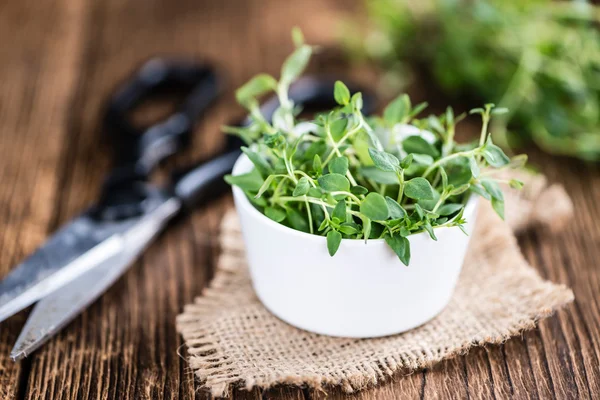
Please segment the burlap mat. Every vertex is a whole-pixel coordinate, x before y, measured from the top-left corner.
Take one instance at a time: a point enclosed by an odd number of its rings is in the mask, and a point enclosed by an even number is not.
[[[524,330],[533,328],[538,320],[548,316],[555,310],[573,300],[573,292],[564,286],[545,281],[527,264],[520,252],[513,231],[540,224],[548,228],[560,226],[572,213],[572,204],[561,186],[547,188],[544,177],[523,174],[520,178],[526,182],[526,189],[518,194],[512,191],[506,194],[508,223],[502,223],[488,206],[481,207],[478,221],[458,285],[449,306],[437,317],[427,324],[403,334],[377,339],[354,339],[334,338],[310,333],[293,327],[276,318],[265,309],[254,294],[247,269],[237,217],[232,209],[223,219],[220,240],[222,251],[215,278],[210,287],[178,316],[177,325],[188,348],[190,366],[201,381],[216,396],[228,396],[233,385],[268,388],[277,384],[295,384],[318,388],[326,384],[339,385],[347,392],[360,390],[396,372],[410,372],[465,352],[472,346],[500,343]]]

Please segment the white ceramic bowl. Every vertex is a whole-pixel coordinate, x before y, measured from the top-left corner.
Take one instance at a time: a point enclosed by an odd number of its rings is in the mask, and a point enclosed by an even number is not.
[[[233,187],[234,200],[241,224],[253,286],[260,300],[273,314],[290,324],[309,331],[327,335],[358,338],[377,337],[400,333],[423,324],[440,313],[450,300],[462,266],[469,239],[459,228],[438,228],[435,233],[439,241],[433,241],[426,232],[410,236],[411,258],[409,267],[404,266],[383,240],[343,240],[337,253],[332,257],[328,254],[325,237],[300,232],[279,224],[260,213],[249,201],[241,189]],[[470,234],[476,218],[477,199],[474,195],[467,204],[464,215],[467,221],[466,229]],[[250,171],[253,165],[243,154],[234,165],[233,174],[237,175]]]

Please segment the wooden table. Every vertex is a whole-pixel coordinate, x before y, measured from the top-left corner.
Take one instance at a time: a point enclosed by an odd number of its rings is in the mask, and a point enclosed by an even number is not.
[[[4,274],[64,222],[70,219],[94,200],[110,159],[108,149],[102,146],[100,121],[103,102],[118,81],[126,77],[133,67],[153,55],[187,55],[212,60],[224,69],[231,90],[197,130],[194,147],[185,161],[211,153],[223,141],[218,127],[242,112],[233,102],[232,89],[260,71],[276,74],[283,58],[292,50],[288,32],[293,25],[300,25],[311,43],[332,44],[338,16],[353,10],[348,2],[313,0],[291,2],[272,0],[205,1],[129,0],[7,0],[0,5],[0,275]],[[42,349],[22,362],[14,363],[7,357],[29,311],[23,312],[0,325],[0,398],[118,399],[207,398],[207,393],[199,388],[185,361],[185,349],[175,329],[175,316],[209,283],[214,268],[216,232],[222,211],[232,203],[227,197],[176,225],[146,252],[140,261],[101,298]],[[597,166],[539,156],[536,160],[551,180],[563,183],[573,197],[576,212],[572,222],[558,237],[532,231],[519,239],[525,256],[544,278],[572,286],[577,302],[540,324],[540,328],[496,346],[478,349],[429,370],[401,377],[348,398],[364,399],[433,398],[591,398],[600,396],[600,200],[600,174]],[[325,394],[283,386],[263,393],[236,391],[235,398],[324,399]],[[336,389],[332,388],[327,399],[346,398]]]

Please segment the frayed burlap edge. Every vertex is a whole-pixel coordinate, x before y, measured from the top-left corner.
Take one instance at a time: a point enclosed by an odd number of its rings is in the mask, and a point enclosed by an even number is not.
[[[516,316],[496,321],[479,321],[466,310],[456,309],[456,304],[449,306],[456,313],[464,312],[466,325],[476,328],[474,333],[465,334],[469,340],[450,341],[445,348],[435,341],[430,345],[405,346],[393,337],[367,340],[328,338],[299,330],[278,320],[266,311],[251,292],[236,215],[231,212],[226,215],[222,224],[221,242],[223,251],[215,278],[208,289],[178,317],[177,324],[188,348],[190,367],[215,397],[227,396],[233,386],[268,388],[280,384],[304,385],[318,390],[328,385],[341,386],[346,393],[361,390],[397,373],[407,373],[430,366],[441,361],[467,352],[471,347],[492,344],[498,344],[535,326],[538,321],[573,300],[573,293],[567,287],[544,281],[525,262],[520,253],[514,254],[517,244],[508,227],[497,229],[501,225],[489,211],[481,211],[478,237],[484,237],[488,247],[493,243],[497,252],[512,253],[508,262],[521,262],[518,279],[529,282],[529,293],[519,294],[528,301],[526,310],[521,310],[516,302]],[[246,354],[243,346],[255,344],[243,342],[263,339],[263,324],[265,335],[271,335],[259,357],[272,357],[272,348],[287,351],[293,360],[295,349],[286,349],[286,345],[297,343],[299,337],[322,349],[338,351],[346,346],[355,348],[358,353],[350,356],[351,361],[339,367],[319,365],[324,360],[317,357],[290,362],[274,359],[272,368],[262,359],[253,361],[253,354]],[[555,205],[566,194],[555,191],[548,192],[544,185],[539,185],[539,190],[524,192],[527,196],[510,194],[506,202],[526,207],[528,202],[539,200],[540,195],[554,197],[545,201]],[[424,341],[437,335],[445,317],[444,314],[422,327],[395,337],[409,338],[416,335]],[[534,210],[526,210],[521,218],[509,222],[516,230],[538,224],[546,225],[548,221],[535,215]],[[485,262],[485,255],[470,254],[464,264]],[[381,356],[366,356],[361,359],[360,354],[383,351]],[[569,207],[563,205],[557,209],[568,213]],[[330,357],[326,361],[339,361],[339,357]],[[494,262],[504,262],[501,256]],[[510,275],[499,279],[511,280]],[[244,319],[255,319],[248,324]],[[232,330],[231,319],[236,328]],[[479,331],[477,325],[483,325]]]

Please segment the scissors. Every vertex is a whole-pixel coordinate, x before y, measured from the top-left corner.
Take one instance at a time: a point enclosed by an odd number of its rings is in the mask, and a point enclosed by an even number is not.
[[[98,202],[54,233],[45,243],[7,275],[0,283],[0,322],[29,306],[37,302],[19,336],[10,356],[16,361],[32,353],[66,325],[105,291],[126,271],[176,215],[191,211],[228,190],[223,178],[232,168],[241,151],[242,141],[228,134],[224,148],[210,160],[198,162],[182,170],[172,173],[169,182],[160,186],[152,183],[151,174],[163,161],[188,147],[195,122],[215,100],[221,91],[221,85],[214,70],[208,66],[193,63],[160,59],[153,59],[142,66],[140,70],[109,99],[103,125],[109,135],[114,152],[114,165],[103,186]],[[165,88],[184,88],[189,94],[173,113],[164,119],[147,127],[134,126],[129,117],[134,108]],[[299,104],[314,108],[323,108],[334,104],[333,96],[334,80],[310,78],[300,79],[290,90],[290,98]],[[265,118],[270,119],[280,104],[274,96],[260,107]],[[364,108],[372,108],[373,101],[367,96]]]

